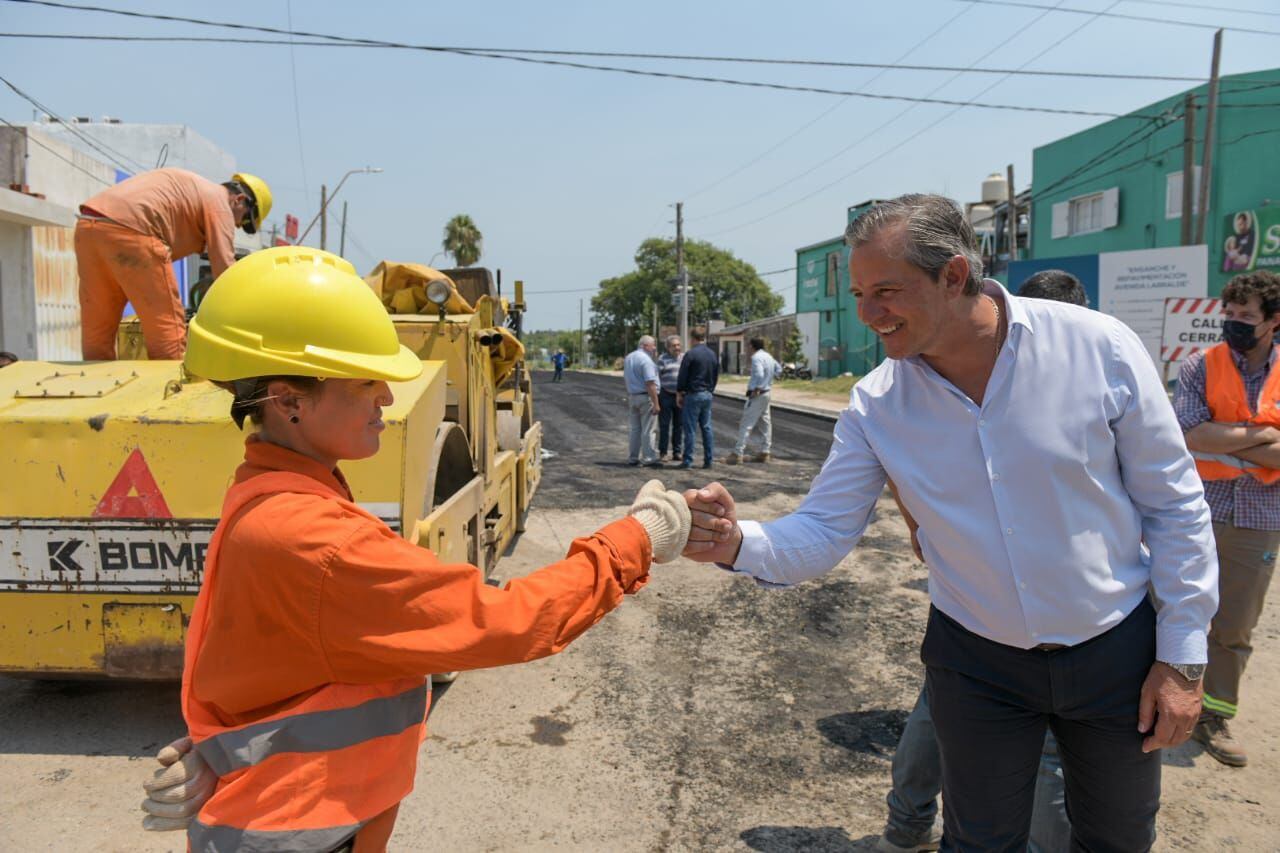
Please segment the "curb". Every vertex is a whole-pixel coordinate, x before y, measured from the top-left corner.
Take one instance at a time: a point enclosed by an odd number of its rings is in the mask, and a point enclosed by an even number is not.
[[[785,402],[774,399],[770,403],[770,407],[792,413],[833,422],[839,419],[840,412],[791,402]],[[743,402],[747,399],[744,394],[716,389],[712,394],[717,397]]]

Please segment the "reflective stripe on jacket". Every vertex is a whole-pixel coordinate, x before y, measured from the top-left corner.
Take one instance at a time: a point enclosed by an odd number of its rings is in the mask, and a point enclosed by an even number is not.
[[[560,650],[646,582],[652,549],[642,526],[630,517],[574,542],[567,558],[498,589],[487,585],[474,566],[440,564],[431,552],[405,541],[355,503],[340,474],[287,449],[251,438],[208,552],[203,583],[188,630],[182,692],[183,712],[197,749],[219,776],[218,786],[187,832],[192,851],[330,851],[356,835],[356,851],[381,850],[389,834],[397,805],[412,789],[429,697],[427,673],[501,665],[542,657]]]
[[[1257,415],[1253,411],[1248,400],[1243,379],[1226,343],[1220,343],[1205,351],[1205,396],[1213,421],[1217,423],[1280,427],[1280,370],[1272,370],[1267,377],[1259,397]],[[1201,480],[1228,480],[1250,475],[1266,485],[1280,481],[1280,470],[1256,466],[1235,457],[1192,451]]]

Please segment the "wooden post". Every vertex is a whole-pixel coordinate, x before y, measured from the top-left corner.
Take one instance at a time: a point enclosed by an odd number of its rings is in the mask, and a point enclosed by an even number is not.
[[[326,250],[327,230],[327,187],[322,184],[321,191],[320,228],[320,249]]]
[[[1181,245],[1192,245],[1194,215],[1193,196],[1195,151],[1195,98],[1193,93],[1188,92],[1185,99],[1181,212]]]
[[[1014,166],[1010,163],[1007,167],[1007,221],[1009,256],[1009,272],[1011,273],[1012,264],[1017,258],[1017,214],[1016,195],[1014,187]],[[1007,283],[1012,286],[1012,280]]]
[[[1207,220],[1210,213],[1209,201],[1213,163],[1214,136],[1216,128],[1219,75],[1222,39],[1222,29],[1215,32],[1210,82],[1209,82],[1208,101],[1199,190],[1199,211],[1195,236],[1195,243],[1200,244],[1205,242]]]

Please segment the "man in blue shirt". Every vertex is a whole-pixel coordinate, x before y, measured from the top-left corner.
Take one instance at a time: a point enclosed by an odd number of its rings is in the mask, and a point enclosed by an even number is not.
[[[725,461],[729,464],[737,464],[745,460],[747,443],[753,430],[758,424],[761,435],[760,451],[755,458],[755,462],[768,462],[771,454],[772,437],[771,422],[769,407],[772,381],[781,375],[781,366],[765,349],[765,341],[761,338],[752,338],[749,343],[752,350],[750,374],[736,445]]]
[[[705,344],[705,333],[699,330],[692,330],[689,335],[694,344],[682,360],[677,379],[677,403],[683,410],[684,436],[684,450],[681,468],[692,468],[695,426],[702,436],[704,469],[712,467],[713,451],[713,438],[711,426],[711,409],[714,390],[718,382],[719,362],[715,353]]]
[[[856,385],[836,427],[831,454],[796,512],[771,522],[737,521],[732,499],[718,483],[686,496],[699,504],[688,554],[724,565],[769,585],[792,585],[828,572],[848,554],[864,532],[888,477],[895,483],[902,503],[918,523],[918,542],[930,570],[930,615],[921,653],[943,767],[944,850],[1022,850],[1027,844],[1037,766],[1047,726],[1060,744],[1074,849],[1142,852],[1153,845],[1160,786],[1160,749],[1184,743],[1198,719],[1209,623],[1217,606],[1217,562],[1205,495],[1159,376],[1140,338],[1114,318],[1071,305],[1013,297],[995,281],[983,280],[973,230],[957,204],[940,196],[910,195],[878,204],[849,226],[846,236],[859,319],[879,335],[889,358]]]
[[[558,349],[551,359],[554,367],[554,371],[553,382],[558,382],[562,381],[563,373],[564,369],[568,362],[568,358],[562,349]]]
[[[645,335],[640,338],[638,348],[625,357],[623,371],[628,397],[629,423],[629,455],[628,464],[632,466],[643,464],[647,467],[662,467],[654,445],[654,436],[656,417],[660,411],[658,392],[658,372],[655,360],[656,344],[653,336]]]

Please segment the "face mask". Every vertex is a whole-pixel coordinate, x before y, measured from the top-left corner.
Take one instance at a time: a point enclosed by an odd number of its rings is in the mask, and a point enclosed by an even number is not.
[[[1256,325],[1234,320],[1224,320],[1223,325],[1223,338],[1230,348],[1240,354],[1245,354],[1254,348],[1257,344]]]

